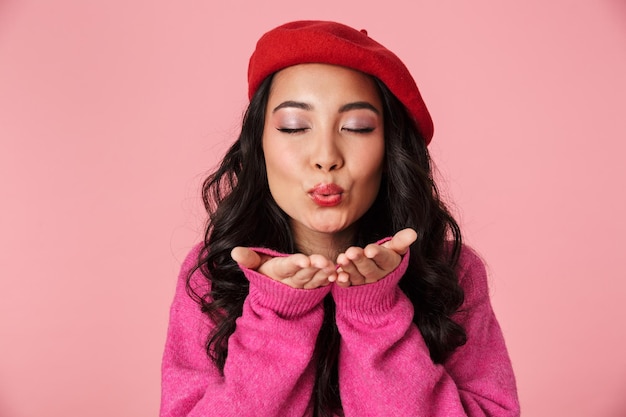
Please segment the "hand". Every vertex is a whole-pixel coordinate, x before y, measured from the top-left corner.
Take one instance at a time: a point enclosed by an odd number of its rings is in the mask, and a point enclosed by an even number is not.
[[[336,280],[337,276],[334,263],[321,255],[312,255],[296,254],[284,257],[274,257],[267,255],[258,253],[246,247],[235,247],[231,252],[232,259],[246,268],[254,270],[275,280],[294,288],[307,289],[311,289],[325,286]]]
[[[337,257],[337,262],[340,267],[337,272],[336,284],[343,287],[366,284],[376,282],[386,276],[391,272],[400,264],[401,258],[408,250],[410,245],[416,240],[418,234],[412,229],[408,228],[400,231],[395,234],[392,239],[380,245],[376,244],[369,244],[365,248],[351,247]]]

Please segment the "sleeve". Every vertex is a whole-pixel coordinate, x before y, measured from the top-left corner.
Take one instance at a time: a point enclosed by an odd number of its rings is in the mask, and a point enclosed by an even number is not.
[[[434,364],[421,333],[413,322],[413,305],[397,284],[407,268],[409,254],[405,255],[397,269],[377,283],[347,288],[334,287],[332,291],[337,306],[336,321],[342,340],[340,348],[339,369],[340,394],[346,417],[389,416],[468,417],[514,417],[520,414],[514,376],[502,334],[489,300],[486,274],[482,261],[469,249],[464,247],[460,262],[460,282],[465,291],[465,302],[454,319],[465,328],[468,339],[465,345],[458,348],[444,364]]]
[[[294,289],[253,271],[244,269],[244,273],[250,282],[249,293],[245,300],[242,315],[236,322],[236,329],[229,339],[228,353],[223,376],[208,357],[204,345],[212,324],[186,292],[186,277],[195,264],[200,248],[196,248],[188,257],[182,267],[170,313],[170,318],[162,366],[162,378],[161,417],[206,416],[234,417],[257,416],[306,416],[309,411],[315,375],[312,359],[316,340],[323,318],[323,306],[321,302],[330,289],[322,288],[310,290]],[[207,282],[197,270],[191,282]]]

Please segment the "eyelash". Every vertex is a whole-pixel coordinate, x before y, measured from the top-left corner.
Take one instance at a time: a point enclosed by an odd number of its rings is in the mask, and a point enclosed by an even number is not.
[[[283,133],[289,134],[293,134],[302,132],[308,129],[306,128],[277,128],[277,130]]]
[[[359,128],[355,129],[345,128],[341,129],[352,133],[363,134],[370,133],[376,129],[372,127],[365,127],[363,128]]]
[[[367,127],[365,128],[352,129],[348,128],[342,128],[342,130],[352,133],[361,134],[365,134],[370,133],[376,129],[372,127]],[[277,128],[277,130],[283,133],[290,134],[294,134],[303,132],[309,129],[307,128]]]

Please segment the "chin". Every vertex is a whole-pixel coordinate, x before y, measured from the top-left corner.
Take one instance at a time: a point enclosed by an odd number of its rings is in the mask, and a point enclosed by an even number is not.
[[[335,234],[343,232],[347,230],[350,226],[351,225],[341,224],[328,224],[318,225],[311,227],[313,231],[314,230],[321,233],[331,234]]]

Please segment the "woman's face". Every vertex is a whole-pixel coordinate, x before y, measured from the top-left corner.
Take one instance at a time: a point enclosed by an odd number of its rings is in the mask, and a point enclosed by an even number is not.
[[[378,91],[373,80],[364,74],[347,68],[323,64],[302,64],[283,69],[274,76],[267,105],[263,137],[263,148],[270,191],[277,204],[291,219],[292,230],[297,239],[311,233],[334,234],[348,230],[372,205],[379,190],[383,168],[384,146],[383,110]]]

